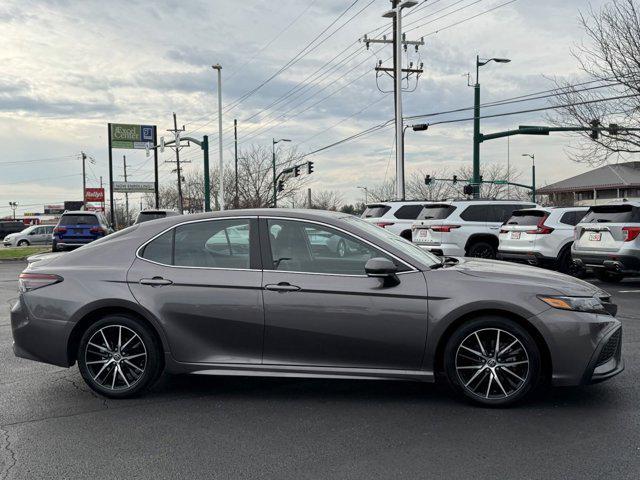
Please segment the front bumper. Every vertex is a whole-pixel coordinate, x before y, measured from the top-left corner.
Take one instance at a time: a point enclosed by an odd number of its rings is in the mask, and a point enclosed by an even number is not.
[[[618,273],[630,275],[635,275],[640,274],[640,256],[628,255],[619,255],[608,253],[580,252],[573,250],[572,257],[577,264],[587,268],[603,269]]]
[[[598,383],[606,380],[620,373],[624,370],[624,361],[622,357],[622,326],[618,327],[610,331],[600,342],[585,373],[582,383],[587,384]]]

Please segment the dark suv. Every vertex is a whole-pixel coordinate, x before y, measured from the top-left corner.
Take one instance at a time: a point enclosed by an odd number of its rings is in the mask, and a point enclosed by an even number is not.
[[[62,215],[58,224],[54,229],[52,245],[52,250],[54,252],[77,247],[90,243],[109,234],[112,230],[103,214],[99,212],[77,211],[66,212]]]
[[[0,221],[0,240],[3,240],[6,236],[10,234],[19,232],[23,230],[27,227],[23,222],[17,221]]]

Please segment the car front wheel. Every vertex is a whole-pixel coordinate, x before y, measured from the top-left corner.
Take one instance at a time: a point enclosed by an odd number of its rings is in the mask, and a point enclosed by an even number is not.
[[[18,247],[22,247],[29,246],[29,242],[26,240],[20,240],[17,244]]]
[[[81,375],[90,388],[101,395],[112,398],[125,398],[137,395],[151,387],[161,372],[162,365],[160,348],[153,334],[146,325],[139,321],[125,316],[116,315],[106,317],[91,325],[85,332],[81,339],[78,351],[78,364]]]
[[[541,357],[538,347],[529,333],[514,321],[505,318],[493,317],[481,317],[468,322],[454,332],[446,345],[444,363],[446,375],[449,383],[457,393],[478,404],[500,407],[508,406],[526,397],[539,382],[541,367]]]
[[[488,259],[496,259],[496,249],[490,244],[486,242],[477,242],[470,246],[467,253],[467,257],[472,257]]]

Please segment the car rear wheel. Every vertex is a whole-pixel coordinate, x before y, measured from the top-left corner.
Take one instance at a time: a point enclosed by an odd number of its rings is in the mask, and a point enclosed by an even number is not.
[[[20,240],[17,244],[18,247],[22,247],[29,246],[29,242],[26,240]]]
[[[529,333],[515,322],[506,318],[492,317],[480,317],[465,324],[453,333],[446,346],[444,362],[446,375],[449,383],[455,391],[467,399],[481,405],[500,407],[508,406],[526,397],[539,382],[541,367],[541,357],[538,347]]]
[[[601,269],[598,269],[594,271],[596,278],[601,281],[609,283],[619,283],[624,279],[624,275],[622,274]]]
[[[112,398],[128,398],[139,394],[150,388],[157,379],[162,370],[161,350],[153,334],[146,325],[135,319],[119,315],[106,317],[91,325],[82,336],[77,354],[79,370],[84,380],[90,388],[101,395]]]
[[[584,276],[584,269],[574,262],[571,254],[570,249],[567,248],[561,253],[557,263],[559,272],[575,277],[580,278]]]
[[[470,246],[467,252],[467,256],[470,257],[490,259],[496,259],[496,250],[490,243],[484,242],[476,242]]]

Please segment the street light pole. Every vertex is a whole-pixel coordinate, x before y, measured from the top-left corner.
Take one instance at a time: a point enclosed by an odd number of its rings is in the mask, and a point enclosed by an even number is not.
[[[480,198],[480,145],[481,141],[480,124],[480,105],[481,97],[479,77],[479,68],[493,61],[497,63],[508,63],[512,60],[503,58],[499,58],[481,59],[477,54],[476,63],[476,81],[474,87],[474,123],[473,146],[473,177],[472,181],[473,193],[474,198]]]
[[[532,200],[535,204],[536,200],[536,173],[535,158],[535,154],[525,154],[521,155],[524,157],[528,157],[532,159]]]
[[[274,137],[272,140],[272,161],[273,183],[273,208],[277,208],[277,183],[276,164],[276,160],[275,145],[280,142],[291,142],[291,139],[282,139],[276,140]]]
[[[368,187],[364,186],[360,186],[356,187],[363,190],[365,195],[365,205],[369,204],[368,203]]]
[[[216,64],[211,67],[217,71],[218,93],[218,127],[219,159],[219,201],[220,211],[224,210],[224,172],[223,155],[222,122],[222,84],[221,73],[222,67],[220,64]]]

